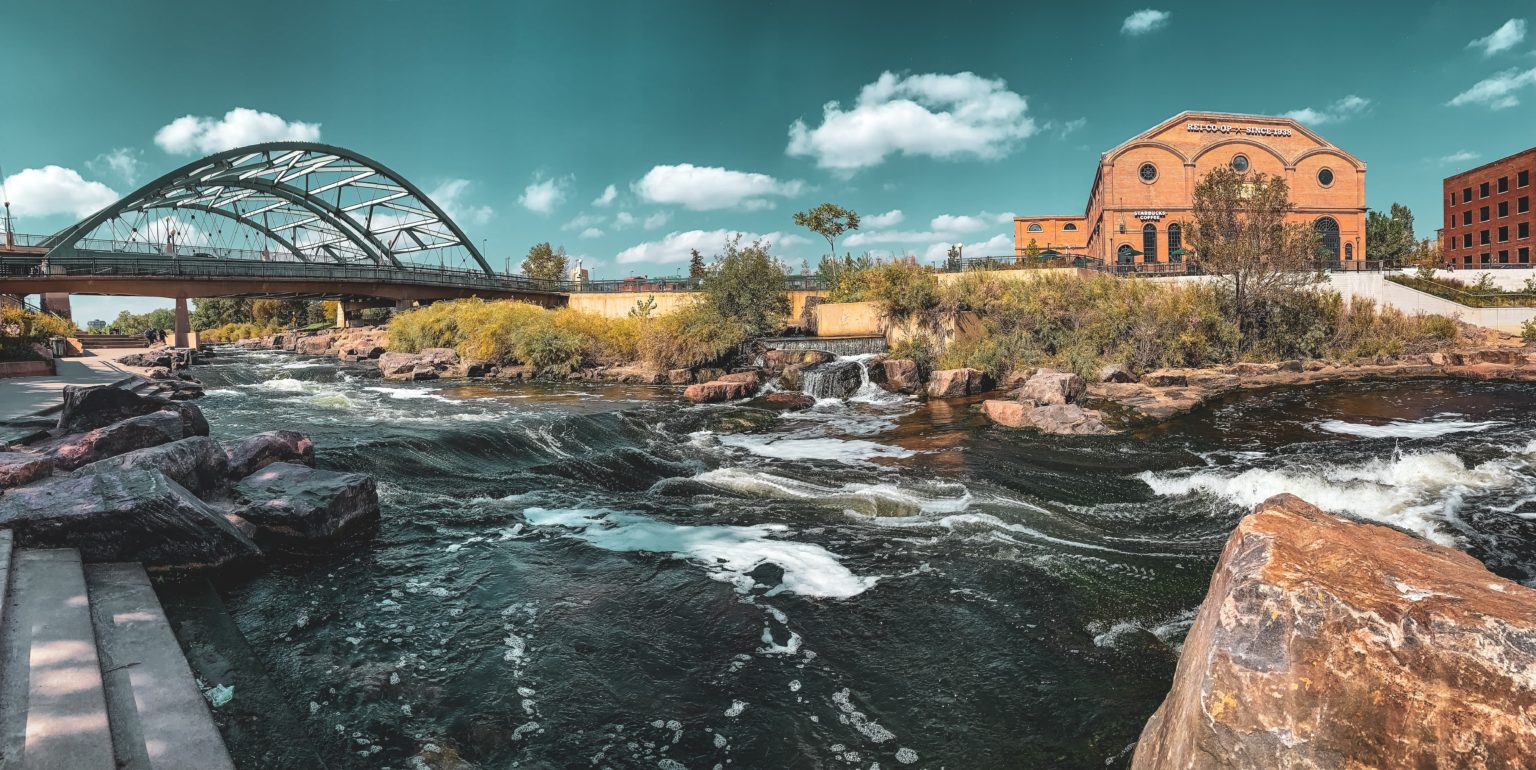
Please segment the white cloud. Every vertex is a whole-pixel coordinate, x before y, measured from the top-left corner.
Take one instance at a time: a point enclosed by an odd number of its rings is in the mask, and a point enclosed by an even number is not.
[[[797,180],[782,181],[765,174],[735,171],[719,167],[703,167],[685,163],[677,165],[659,165],[654,167],[632,187],[643,200],[664,204],[680,204],[695,210],[738,208],[753,210],[773,207],[771,198],[798,195],[805,183]]]
[[[35,216],[40,217],[63,215],[83,218],[116,201],[121,196],[111,188],[101,182],[86,180],[75,170],[49,164],[41,169],[25,169],[4,179],[4,186],[12,205],[13,213],[18,216]]]
[[[974,215],[941,214],[930,220],[930,230],[883,230],[879,229],[861,230],[851,234],[844,239],[845,244],[852,247],[879,244],[902,244],[913,246],[930,243],[938,239],[951,244],[967,236],[990,228],[1011,230],[1014,213],[981,212]]]
[[[447,180],[429,192],[428,197],[445,211],[459,226],[484,224],[490,220],[495,212],[489,205],[472,205],[463,200],[464,194],[472,184],[470,180],[457,178]]]
[[[230,110],[221,120],[210,117],[187,115],[176,119],[157,131],[154,138],[155,143],[167,152],[175,154],[208,154],[256,143],[276,141],[318,141],[320,137],[320,124],[285,120],[277,115],[241,107]]]
[[[1067,121],[1061,126],[1060,136],[1064,138],[1081,129],[1086,125],[1087,121],[1085,117]]]
[[[619,264],[642,263],[663,264],[685,262],[690,258],[691,250],[696,249],[707,256],[721,251],[727,239],[735,237],[738,232],[721,229],[707,231],[697,230],[670,233],[660,240],[641,243],[617,253],[615,260]],[[743,243],[761,239],[770,242],[774,248],[808,243],[807,239],[797,235],[773,232],[765,234],[740,233]]]
[[[1460,150],[1454,153],[1440,157],[1437,161],[1443,165],[1447,165],[1472,161],[1481,157],[1480,153],[1466,150]]]
[[[1496,110],[1506,109],[1519,104],[1519,92],[1527,87],[1536,86],[1536,68],[1522,71],[1513,67],[1481,81],[1454,97],[1447,103],[1451,106],[1462,106],[1472,104],[1484,105]]]
[[[643,228],[649,230],[656,229],[666,224],[669,220],[669,215],[665,212],[658,212],[646,217],[641,224]]]
[[[602,194],[591,202],[591,205],[600,207],[607,206],[613,203],[617,196],[617,187],[613,184],[607,185]]]
[[[937,232],[961,233],[974,232],[988,227],[1012,222],[1015,215],[1011,212],[998,214],[987,212],[982,212],[976,215],[957,215],[943,214],[936,217],[930,222],[930,227]]]
[[[1482,38],[1476,39],[1468,43],[1467,48],[1482,48],[1483,56],[1489,56],[1510,49],[1524,41],[1527,29],[1527,24],[1525,19],[1511,19],[1507,21],[1491,34]]]
[[[1014,241],[1011,235],[1000,234],[984,241],[963,243],[961,255],[967,258],[976,257],[988,257],[1010,256],[1014,254]],[[929,263],[940,262],[947,258],[949,248],[957,241],[931,243],[923,253],[923,261]]]
[[[874,82],[863,87],[852,107],[846,110],[836,101],[824,105],[822,124],[811,129],[799,118],[789,127],[788,155],[814,157],[818,166],[846,175],[879,164],[892,155],[922,156],[941,159],[973,158],[987,160],[1004,157],[1016,143],[1034,134],[1038,127],[1027,114],[1026,98],[1007,89],[1003,79],[986,79],[969,72],[954,74],[923,74],[901,77],[886,71]]]
[[[537,176],[526,188],[517,201],[528,210],[547,215],[566,200],[568,188],[574,180],[574,176],[568,175],[563,177],[545,179]]]
[[[628,211],[622,211],[615,215],[614,222],[616,228],[626,228],[632,226],[637,223],[637,218]]]
[[[1370,99],[1351,94],[1321,109],[1316,109],[1309,107],[1284,113],[1284,117],[1290,118],[1307,125],[1319,125],[1344,121],[1365,111],[1372,104]]]
[[[560,227],[564,230],[580,230],[604,224],[606,221],[606,216],[588,213],[582,213],[573,218]]]
[[[898,209],[894,209],[883,213],[866,217],[861,220],[861,227],[879,228],[890,227],[899,224],[904,220],[905,216],[902,210]]]
[[[1135,36],[1151,32],[1166,26],[1172,12],[1152,9],[1142,9],[1132,13],[1123,20],[1120,34]]]
[[[605,233],[602,229],[595,227],[588,227],[581,232],[578,237],[584,239],[590,239],[602,237]]]
[[[140,150],[128,148],[117,148],[101,154],[87,163],[87,167],[94,173],[98,175],[110,173],[118,177],[127,184],[131,185],[136,182],[143,168]]]

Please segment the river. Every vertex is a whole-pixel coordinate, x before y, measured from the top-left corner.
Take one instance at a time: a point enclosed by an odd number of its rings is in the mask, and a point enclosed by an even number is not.
[[[331,768],[418,768],[420,752],[479,768],[1125,768],[1142,725],[1167,692],[1180,647],[1226,537],[1247,506],[1286,490],[1324,507],[1390,523],[1472,553],[1498,572],[1531,585],[1536,577],[1536,387],[1513,384],[1429,381],[1246,394],[1153,429],[1119,437],[1048,437],[990,427],[968,401],[924,402],[866,389],[849,401],[824,400],[755,434],[723,431],[737,407],[687,405],[675,389],[557,384],[383,381],[372,366],[264,352],[227,352],[196,371],[210,391],[201,403],[220,439],[285,427],[312,435],[320,467],[373,474],[379,483],[384,522],[370,538],[219,586],[232,615]]]

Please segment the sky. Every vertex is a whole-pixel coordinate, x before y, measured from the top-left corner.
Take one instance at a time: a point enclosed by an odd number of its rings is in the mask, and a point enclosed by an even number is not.
[[[826,243],[792,224],[792,213],[829,200],[859,211],[864,223],[838,250],[939,258],[950,243],[964,243],[967,256],[1011,254],[1012,215],[1081,212],[1100,153],[1184,109],[1293,116],[1368,164],[1367,205],[1376,210],[1401,202],[1415,210],[1419,237],[1434,235],[1442,177],[1529,147],[1536,139],[1536,6],[1529,1],[1208,3],[1192,2],[720,2],[716,0],[494,2],[374,0],[222,1],[9,0],[3,15],[6,105],[0,113],[0,163],[17,233],[51,233],[201,154],[259,141],[302,138],[346,147],[387,163],[447,208],[496,267],[518,263],[534,242],[561,244],[599,279],[685,271],[689,248],[715,254],[730,233],[766,237],[792,267],[816,262]],[[75,297],[77,321],[168,305],[167,300]]]

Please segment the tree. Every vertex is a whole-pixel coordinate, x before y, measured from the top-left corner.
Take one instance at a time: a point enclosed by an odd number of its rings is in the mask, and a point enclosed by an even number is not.
[[[720,316],[743,323],[753,337],[776,332],[784,326],[790,307],[785,273],[778,268],[769,252],[770,243],[758,240],[743,248],[740,243],[742,238],[738,235],[726,241],[724,254],[719,257],[714,268],[703,280],[702,289],[706,302]]]
[[[961,247],[957,244],[949,245],[946,255],[946,269],[951,272],[958,272],[962,267]]]
[[[1381,261],[1384,266],[1400,266],[1408,263],[1417,245],[1414,233],[1414,218],[1410,208],[1393,202],[1387,215],[1377,211],[1368,212],[1366,224],[1366,259]]]
[[[1244,344],[1244,333],[1252,324],[1258,308],[1278,294],[1310,286],[1323,279],[1317,268],[1318,235],[1310,225],[1286,220],[1295,208],[1289,199],[1288,187],[1283,177],[1240,173],[1223,165],[1204,175],[1195,187],[1193,205],[1194,225],[1185,228],[1201,269],[1210,274],[1223,276],[1231,292],[1233,320],[1237,328],[1239,348]]]
[[[860,222],[858,213],[832,203],[824,203],[814,208],[796,213],[793,218],[795,224],[809,229],[824,238],[829,244],[829,254],[836,256],[835,239],[845,232],[859,229]]]
[[[563,246],[554,249],[549,242],[542,242],[531,247],[527,257],[521,265],[521,269],[524,275],[535,280],[556,281],[563,279],[567,266],[567,257]]]
[[[1020,264],[1030,263],[1039,258],[1042,251],[1035,238],[1031,238],[1023,250],[1022,258],[1018,260]]]
[[[702,254],[696,249],[690,249],[689,276],[690,280],[696,283],[700,282],[706,276],[708,271]]]
[[[191,328],[198,330],[207,330],[234,323],[251,323],[254,319],[251,313],[252,300],[236,299],[211,298],[193,300],[193,307],[190,317]]]

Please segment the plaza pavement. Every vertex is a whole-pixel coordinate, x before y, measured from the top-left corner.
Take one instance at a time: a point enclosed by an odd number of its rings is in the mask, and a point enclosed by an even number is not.
[[[127,348],[89,351],[82,357],[61,358],[57,360],[57,375],[7,378],[0,378],[0,438],[13,438],[39,428],[51,426],[55,421],[53,416],[62,405],[64,387],[70,385],[128,385],[140,378],[141,370],[118,363],[115,359],[129,354],[145,352],[146,349]]]

